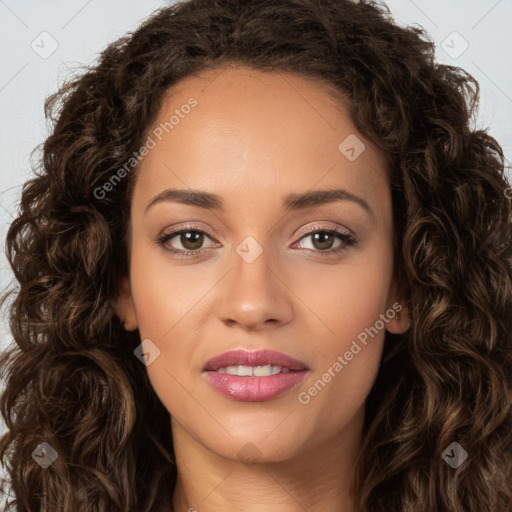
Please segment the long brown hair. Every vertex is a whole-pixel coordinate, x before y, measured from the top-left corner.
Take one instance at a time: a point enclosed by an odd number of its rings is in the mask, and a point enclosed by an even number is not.
[[[125,332],[112,307],[120,278],[129,272],[126,238],[131,190],[136,167],[102,195],[97,192],[140,148],[160,106],[165,91],[183,77],[230,62],[244,64],[258,70],[295,73],[334,85],[347,100],[355,126],[390,158],[395,240],[395,268],[413,325],[403,336],[387,333],[381,367],[367,401],[363,446],[359,455],[352,488],[360,512],[512,511],[512,202],[508,198],[503,149],[487,131],[471,127],[479,96],[478,82],[461,68],[435,63],[435,44],[420,27],[398,27],[385,6],[369,0],[189,0],[160,9],[136,30],[106,47],[98,62],[47,99],[44,110],[53,127],[32,180],[24,184],[19,211],[7,234],[7,254],[18,284],[4,296],[15,345],[1,355],[0,366],[5,385],[0,405],[8,430],[0,441],[0,459],[7,469],[18,512],[51,511],[151,512],[170,502],[176,475],[169,414],[151,387],[144,367],[132,352],[141,342],[138,331]],[[469,456],[457,469],[446,463],[443,452],[455,441]],[[44,470],[32,455],[45,442],[59,456]]]

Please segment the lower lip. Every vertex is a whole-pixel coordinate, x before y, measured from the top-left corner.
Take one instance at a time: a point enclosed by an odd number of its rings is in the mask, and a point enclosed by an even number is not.
[[[214,371],[206,371],[205,374],[210,384],[222,394],[230,399],[251,402],[257,402],[270,400],[284,393],[299,384],[306,374],[307,370],[291,371],[287,373],[261,377],[242,377]]]

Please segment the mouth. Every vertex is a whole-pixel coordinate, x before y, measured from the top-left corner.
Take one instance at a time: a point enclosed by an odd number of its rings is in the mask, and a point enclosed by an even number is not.
[[[310,370],[303,362],[282,353],[270,350],[266,350],[255,352],[250,352],[243,350],[234,350],[219,355],[208,361],[203,368],[203,373],[208,381],[215,389],[228,398],[235,400],[254,402],[270,400],[281,395],[290,389],[298,385]]]
[[[292,370],[287,367],[282,367],[278,365],[249,366],[243,365],[232,365],[234,366],[221,367],[214,371],[221,373],[225,373],[229,375],[236,375],[240,377],[251,377],[255,376],[260,377],[267,377],[273,375],[284,373],[288,373],[291,371],[298,371],[296,370]]]
[[[265,350],[254,352],[239,349],[225,352],[209,360],[203,367],[203,371],[216,371],[233,375],[246,376],[266,376],[293,371],[300,371],[309,369],[306,364],[292,357],[277,351],[269,350]]]

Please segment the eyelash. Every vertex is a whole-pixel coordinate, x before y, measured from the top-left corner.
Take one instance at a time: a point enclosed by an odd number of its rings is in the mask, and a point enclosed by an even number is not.
[[[158,237],[156,241],[158,246],[178,257],[185,258],[197,256],[201,254],[205,249],[190,250],[184,251],[171,248],[165,246],[166,243],[177,235],[188,232],[195,232],[203,234],[209,238],[213,239],[207,232],[192,225],[188,225],[170,232],[164,233]],[[333,228],[327,228],[319,226],[313,226],[310,231],[303,233],[299,241],[306,237],[319,232],[334,235],[341,239],[344,243],[337,249],[324,251],[312,249],[305,249],[316,253],[320,253],[324,257],[333,257],[338,255],[342,252],[346,250],[346,248],[355,244],[357,240],[351,235]]]

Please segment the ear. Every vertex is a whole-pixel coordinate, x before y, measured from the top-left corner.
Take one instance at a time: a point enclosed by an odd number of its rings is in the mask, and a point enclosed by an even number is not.
[[[391,288],[391,292],[388,299],[386,314],[390,319],[386,325],[386,329],[393,334],[401,334],[408,330],[411,324],[410,315],[409,311],[401,294],[398,293],[396,281],[394,279]]]
[[[130,284],[128,277],[123,277],[118,287],[118,294],[117,298],[113,300],[112,304],[116,313],[124,327],[128,331],[132,331],[138,328],[138,323],[135,309],[131,294]]]

